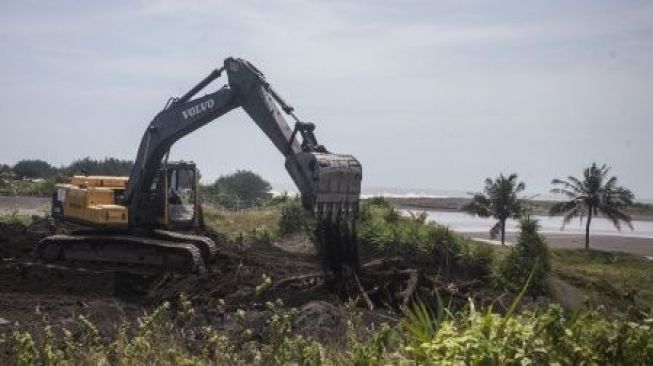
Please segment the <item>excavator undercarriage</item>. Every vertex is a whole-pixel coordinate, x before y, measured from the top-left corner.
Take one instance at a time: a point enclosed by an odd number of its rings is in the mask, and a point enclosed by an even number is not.
[[[49,236],[39,242],[37,252],[40,258],[48,262],[64,262],[68,264],[91,263],[135,273],[158,273],[162,272],[203,273],[216,254],[218,248],[212,239],[204,235],[198,172],[193,163],[184,162],[172,163],[167,161],[171,146],[181,138],[236,108],[244,109],[285,158],[285,168],[300,191],[303,207],[316,218],[314,237],[324,258],[326,270],[337,278],[358,269],[355,222],[358,214],[362,169],[357,159],[350,155],[330,153],[314,136],[315,124],[297,119],[293,108],[286,103],[265,79],[261,72],[244,59],[228,58],[222,67],[213,72],[180,98],[172,98],[149,124],[142,139],[130,177],[75,176],[69,184],[59,185],[53,198],[52,213],[55,219],[78,226],[69,233]],[[195,95],[226,71],[230,83],[214,92],[192,99]],[[288,125],[279,108],[296,121],[293,130]]]

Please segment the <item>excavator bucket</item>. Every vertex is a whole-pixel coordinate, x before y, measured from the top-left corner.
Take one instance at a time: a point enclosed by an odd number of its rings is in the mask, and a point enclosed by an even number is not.
[[[317,220],[314,239],[318,245],[325,262],[325,269],[338,279],[352,271],[358,271],[359,261],[357,247],[355,226],[358,213],[361,188],[362,170],[360,162],[351,155],[335,154],[324,152],[302,152],[295,155],[285,163],[289,172],[296,168],[305,174],[290,174],[294,177],[303,176],[303,182],[296,182],[302,193],[303,206],[312,211]]]
[[[317,178],[316,185],[314,211],[316,217],[327,221],[336,222],[340,220],[344,220],[348,221],[356,218],[358,212],[361,188],[362,169],[360,163],[352,155],[344,155],[325,153],[312,153],[316,160],[316,168],[313,176]]]
[[[288,157],[285,166],[301,191],[303,204],[306,209],[311,210],[317,219],[334,222],[354,220],[357,216],[360,197],[362,174],[362,168],[360,162],[351,155],[329,153],[325,152],[308,152],[304,151]]]

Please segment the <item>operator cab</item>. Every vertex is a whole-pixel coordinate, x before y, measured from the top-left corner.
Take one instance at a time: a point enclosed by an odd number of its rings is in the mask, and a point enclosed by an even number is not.
[[[178,161],[176,162],[167,162],[160,171],[158,183],[162,183],[158,191],[162,200],[162,206],[158,216],[160,224],[164,227],[175,230],[185,230],[200,227],[202,223],[201,209],[199,195],[199,173],[194,162],[190,162]]]

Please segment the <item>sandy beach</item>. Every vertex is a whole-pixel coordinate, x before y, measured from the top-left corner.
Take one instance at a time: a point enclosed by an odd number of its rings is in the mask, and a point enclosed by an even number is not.
[[[630,237],[613,235],[590,235],[590,249],[606,251],[617,251],[635,254],[653,258],[653,238]],[[564,234],[547,233],[543,234],[546,238],[548,245],[553,248],[578,249],[584,248],[585,240],[584,235],[572,234]],[[473,238],[490,239],[489,234],[476,232],[468,233],[463,232],[460,234]],[[506,242],[515,242],[517,238],[517,233],[506,234]]]

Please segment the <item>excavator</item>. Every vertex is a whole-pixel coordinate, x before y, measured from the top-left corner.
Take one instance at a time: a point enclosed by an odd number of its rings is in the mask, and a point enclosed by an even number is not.
[[[267,82],[262,72],[246,60],[231,57],[224,60],[223,66],[216,69],[181,97],[171,98],[149,124],[141,140],[130,176],[126,177],[77,175],[71,178],[69,183],[57,185],[52,201],[52,216],[55,220],[76,225],[76,229],[66,234],[55,234],[44,238],[37,245],[36,254],[42,261],[116,266],[128,271],[192,273],[204,273],[217,253],[216,243],[202,231],[203,225],[199,172],[194,163],[168,161],[171,146],[178,140],[237,108],[242,108],[271,141],[285,159],[285,168],[300,192],[302,205],[316,218],[316,239],[326,264],[325,269],[336,276],[357,269],[358,259],[355,236],[355,222],[358,212],[362,174],[361,163],[351,155],[332,153],[316,140],[314,123],[300,121],[293,109]],[[226,72],[229,84],[200,97],[195,96]],[[291,129],[281,111],[295,121]]]

